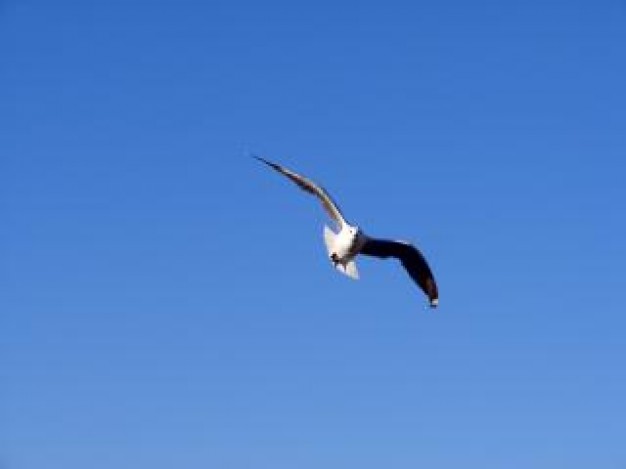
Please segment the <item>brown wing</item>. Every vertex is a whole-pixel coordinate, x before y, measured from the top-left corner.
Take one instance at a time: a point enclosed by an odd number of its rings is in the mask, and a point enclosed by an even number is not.
[[[272,168],[290,179],[302,189],[318,197],[329,216],[341,226],[343,226],[346,222],[337,205],[323,188],[312,181],[290,170],[270,161],[258,156],[253,156],[258,160],[266,164]]]
[[[437,307],[439,298],[437,285],[431,270],[426,260],[420,251],[412,245],[407,243],[395,241],[381,240],[368,238],[361,250],[360,254],[382,258],[394,257],[400,260],[403,266],[410,276],[418,285],[427,296],[432,307]]]

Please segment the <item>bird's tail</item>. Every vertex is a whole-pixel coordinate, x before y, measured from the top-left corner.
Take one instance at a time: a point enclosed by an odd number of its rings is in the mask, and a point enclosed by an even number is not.
[[[344,264],[338,263],[336,266],[337,270],[349,277],[355,280],[359,280],[359,276],[356,263],[353,259]]]

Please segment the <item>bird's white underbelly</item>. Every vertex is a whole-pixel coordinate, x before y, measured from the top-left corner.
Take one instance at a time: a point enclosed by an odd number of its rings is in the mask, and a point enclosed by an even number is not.
[[[338,259],[343,262],[349,260],[353,255],[351,247],[352,247],[352,238],[338,236],[335,240],[334,246],[333,247]]]
[[[339,261],[342,262],[347,262],[356,256],[361,248],[364,241],[359,237],[356,236],[347,229],[345,229],[340,231],[334,239],[333,250],[336,254]]]

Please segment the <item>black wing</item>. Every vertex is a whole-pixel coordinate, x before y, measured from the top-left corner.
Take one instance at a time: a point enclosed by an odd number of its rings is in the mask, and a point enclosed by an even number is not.
[[[399,259],[410,276],[419,286],[427,296],[432,307],[438,306],[438,289],[432,272],[427,262],[421,252],[411,244],[397,241],[381,240],[368,238],[360,252],[360,254],[381,258],[393,257]]]

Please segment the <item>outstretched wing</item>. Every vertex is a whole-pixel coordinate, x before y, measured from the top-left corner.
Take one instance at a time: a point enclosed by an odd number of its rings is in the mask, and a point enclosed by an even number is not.
[[[411,244],[398,241],[383,240],[368,238],[366,242],[360,251],[360,254],[381,258],[393,257],[399,259],[410,276],[418,285],[427,296],[432,307],[438,306],[438,289],[432,272],[427,262],[421,252]]]
[[[291,180],[304,190],[318,197],[321,201],[324,208],[331,218],[336,221],[339,225],[341,227],[346,224],[345,220],[337,205],[323,188],[312,181],[290,170],[270,161],[258,156],[253,156],[258,160],[266,164],[275,170],[289,178]]]

